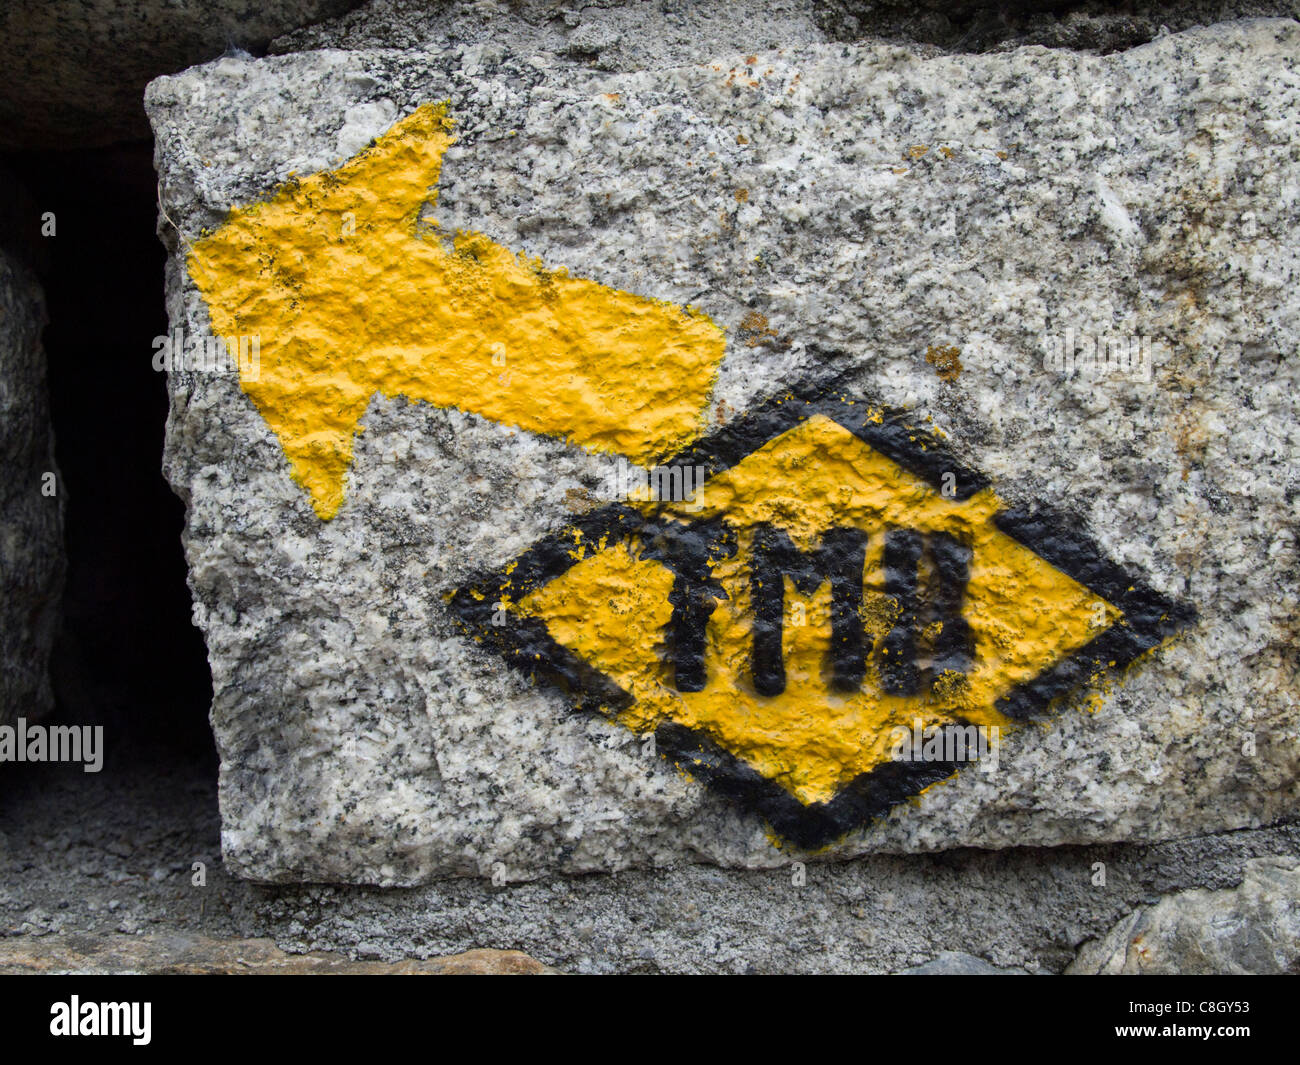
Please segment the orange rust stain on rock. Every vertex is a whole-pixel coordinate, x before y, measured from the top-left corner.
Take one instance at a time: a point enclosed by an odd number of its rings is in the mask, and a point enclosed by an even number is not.
[[[1204,463],[1209,449],[1210,435],[1204,424],[1193,413],[1186,413],[1178,417],[1174,441],[1176,452],[1182,461],[1181,479],[1187,481],[1191,468]]]

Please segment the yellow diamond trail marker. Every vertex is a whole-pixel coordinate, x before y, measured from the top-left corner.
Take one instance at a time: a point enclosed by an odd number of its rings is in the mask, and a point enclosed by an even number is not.
[[[812,387],[777,398],[654,471],[653,488],[587,516],[544,540],[505,570],[484,575],[449,597],[468,630],[530,676],[560,684],[584,708],[604,713],[638,734],[654,734],[661,755],[762,817],[780,838],[807,848],[827,844],[988,753],[987,738],[1040,717],[1073,692],[1097,685],[1169,636],[1192,617],[1105,559],[1056,513],[1007,509],[983,477],[966,468],[904,415],[852,400],[833,388]]]
[[[436,197],[443,155],[454,139],[445,106],[423,105],[343,166],[288,183],[268,200],[235,208],[221,227],[193,244],[187,269],[206,302],[215,336],[259,338],[259,363],[241,362],[239,382],[275,434],[293,472],[321,519],[333,518],[340,506],[361,417],[376,393],[452,407],[644,464],[673,453],[696,438],[726,342],[720,329],[703,314],[566,275],[475,232],[446,234],[424,216]]]

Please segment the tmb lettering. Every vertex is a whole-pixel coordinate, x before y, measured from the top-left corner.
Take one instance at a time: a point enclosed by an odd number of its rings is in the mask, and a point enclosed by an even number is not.
[[[766,522],[754,526],[750,575],[753,616],[751,673],[755,690],[766,697],[781,694],[787,687],[783,655],[784,591],[787,576],[802,595],[811,595],[823,582],[830,582],[831,600],[830,687],[843,692],[858,691],[865,676],[865,643],[861,616],[863,571],[869,535],[854,527],[836,527],[825,533],[814,551],[800,551],[785,531]],[[961,612],[969,576],[970,548],[947,533],[894,528],[886,531],[884,550],[885,591],[900,607],[893,626],[882,642],[879,660],[883,689],[891,695],[914,696],[945,672],[966,673],[973,659],[973,636]],[[676,690],[696,693],[706,687],[705,647],[708,620],[725,593],[710,572],[718,560],[735,555],[736,535],[720,518],[686,524],[670,520],[651,521],[643,528],[643,557],[664,563],[674,574],[668,640]]]

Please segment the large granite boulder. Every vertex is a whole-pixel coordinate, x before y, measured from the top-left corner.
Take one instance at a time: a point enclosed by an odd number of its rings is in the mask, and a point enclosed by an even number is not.
[[[1300,25],[1261,19],[1190,31],[1104,58],[1032,47],[979,57],[876,45],[804,45],[625,72],[602,72],[484,42],[439,50],[323,50],[259,59],[226,58],[150,85],[173,335],[157,351],[173,396],[164,471],[187,504],[186,557],[213,673],[226,861],[246,878],[408,884],[454,873],[508,879],[690,861],[757,867],[870,853],[1160,839],[1271,823],[1294,814],[1300,753],[1296,743],[1297,193]]]

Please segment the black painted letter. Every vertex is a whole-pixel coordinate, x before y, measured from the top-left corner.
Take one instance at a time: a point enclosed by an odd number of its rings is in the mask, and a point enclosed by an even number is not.
[[[662,519],[647,521],[642,530],[642,558],[663,562],[675,575],[669,600],[673,610],[670,626],[669,654],[674,673],[674,686],[680,692],[699,692],[706,687],[705,653],[707,624],[719,600],[727,597],[710,573],[712,563],[735,552],[735,535],[720,519],[704,520],[688,524]]]
[[[960,615],[969,573],[971,549],[949,533],[937,532],[924,536],[913,529],[894,529],[887,532],[884,556],[885,592],[896,600],[901,611],[881,647],[881,681],[886,694],[906,696],[919,694],[923,687],[945,672],[965,673],[970,667],[973,655],[973,641],[968,622]],[[937,622],[939,627],[931,643],[928,668],[921,667],[921,634]],[[918,591],[918,570],[927,545],[931,567],[925,595]]]
[[[831,638],[832,686],[845,692],[858,689],[865,673],[861,615],[862,580],[867,534],[853,527],[834,528],[824,535],[818,548],[807,555],[796,548],[785,531],[764,522],[755,526],[751,571],[751,591],[753,622],[752,673],[755,688],[761,695],[777,695],[784,691],[786,682],[783,657],[784,579],[788,575],[802,594],[809,595],[826,579],[831,583]]]

